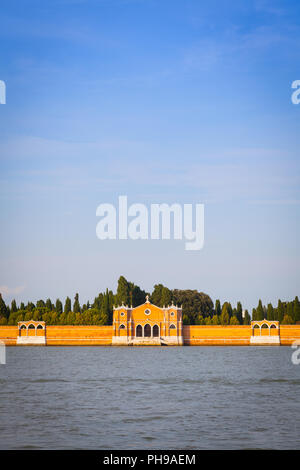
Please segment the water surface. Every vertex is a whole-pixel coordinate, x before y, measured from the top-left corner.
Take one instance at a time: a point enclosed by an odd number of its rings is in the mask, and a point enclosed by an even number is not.
[[[286,347],[141,347],[136,348],[116,347],[9,347],[7,351],[7,365],[0,365],[0,449],[216,449],[243,449],[260,448],[283,449],[300,448],[300,365],[293,365],[291,361],[292,348]]]

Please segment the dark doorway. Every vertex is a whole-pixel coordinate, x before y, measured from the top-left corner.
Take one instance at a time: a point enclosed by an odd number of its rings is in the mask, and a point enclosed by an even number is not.
[[[144,328],[144,337],[151,337],[151,328],[150,324],[146,324]]]
[[[159,337],[159,329],[158,325],[154,325],[153,330],[153,337]]]

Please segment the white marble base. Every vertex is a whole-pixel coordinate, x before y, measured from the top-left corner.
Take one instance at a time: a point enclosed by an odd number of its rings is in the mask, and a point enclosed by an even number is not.
[[[19,336],[18,335],[16,344],[19,345],[46,345],[46,337],[44,336]]]
[[[250,339],[250,344],[253,345],[280,345],[280,336],[251,336]]]
[[[168,346],[166,345],[173,346],[183,346],[183,338],[177,336],[155,337],[136,337],[132,338],[122,337],[114,337],[113,335],[112,341],[112,345],[115,345],[119,346],[123,345],[130,346]]]

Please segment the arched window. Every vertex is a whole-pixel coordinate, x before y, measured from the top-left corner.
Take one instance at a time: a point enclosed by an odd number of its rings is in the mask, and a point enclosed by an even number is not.
[[[260,327],[263,328],[268,328],[270,327],[266,324],[264,324]]]
[[[159,327],[158,325],[154,325],[153,328],[153,337],[159,337]]]
[[[270,328],[276,328],[278,327],[274,324],[272,324]]]
[[[38,325],[37,328],[38,329],[43,329],[43,326],[42,325]]]
[[[143,330],[141,325],[137,325],[136,330],[136,337],[142,337],[143,335]]]
[[[119,329],[125,329],[125,325],[123,324],[122,323],[119,327]]]
[[[173,324],[171,324],[170,327],[170,329],[176,329],[176,326]]]
[[[256,324],[254,325],[254,329],[256,329],[260,327],[258,326],[260,325]]]
[[[151,337],[151,328],[150,324],[146,324],[144,328],[144,337]]]
[[[35,325],[31,324],[28,326],[28,329],[35,329]]]
[[[24,324],[19,328],[22,329],[26,329],[26,326]]]

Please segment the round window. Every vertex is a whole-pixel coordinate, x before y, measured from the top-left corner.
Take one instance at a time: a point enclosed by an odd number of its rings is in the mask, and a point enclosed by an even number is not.
[[[148,315],[152,312],[151,311],[150,309],[146,309],[145,312],[146,315]]]
[[[173,312],[171,312],[171,316],[174,316],[176,314]]]
[[[121,312],[121,316],[124,316],[124,312]]]

